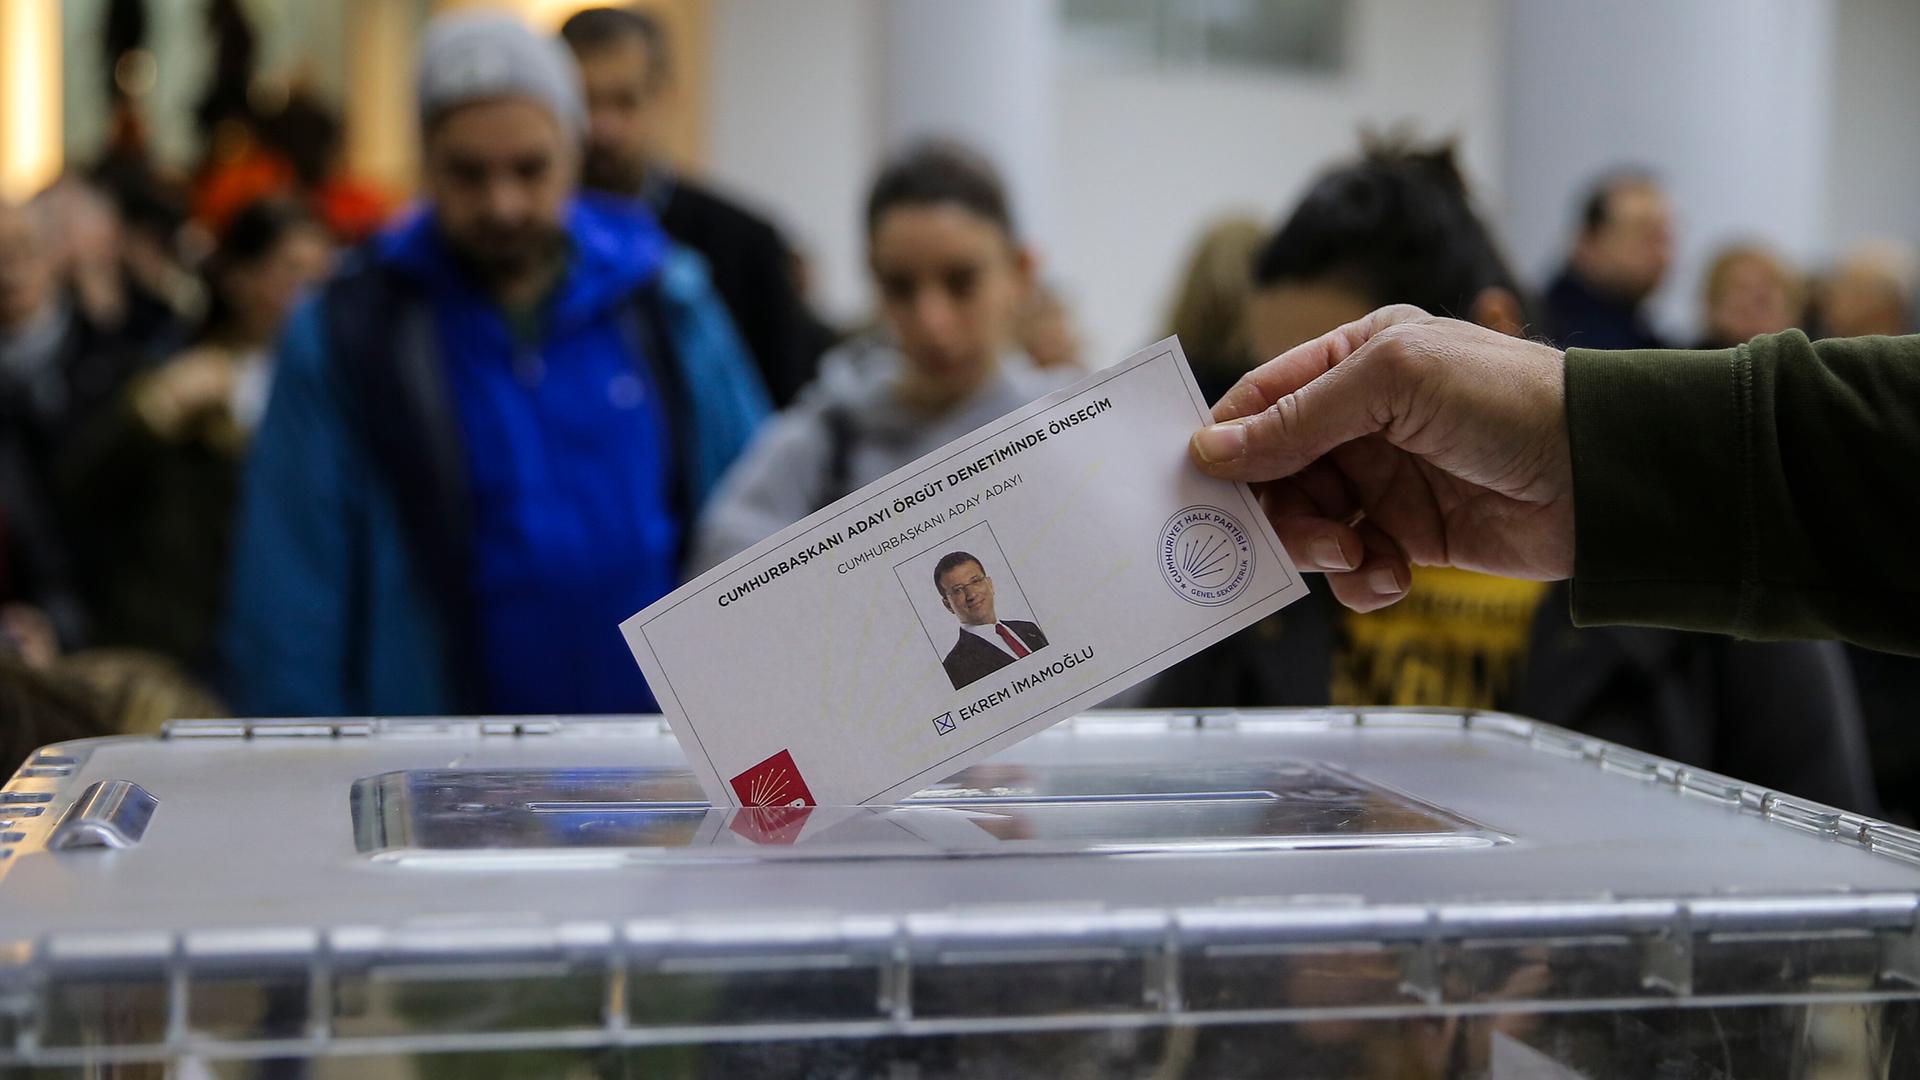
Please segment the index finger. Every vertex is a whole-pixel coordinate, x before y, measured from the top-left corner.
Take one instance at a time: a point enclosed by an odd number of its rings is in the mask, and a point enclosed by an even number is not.
[[[1427,311],[1405,304],[1379,308],[1365,316],[1293,348],[1243,375],[1213,407],[1212,418],[1216,424],[1259,414],[1341,362],[1386,326],[1429,318]]]

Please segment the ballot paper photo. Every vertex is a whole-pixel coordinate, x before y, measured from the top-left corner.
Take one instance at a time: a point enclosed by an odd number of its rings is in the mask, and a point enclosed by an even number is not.
[[[703,787],[716,805],[789,808],[893,801],[913,793],[1055,722],[1087,709],[1305,595],[1306,588],[1247,487],[1206,477],[1188,460],[1188,439],[1210,416],[1176,339],[1167,339],[947,445],[733,558],[627,620],[621,628]]]

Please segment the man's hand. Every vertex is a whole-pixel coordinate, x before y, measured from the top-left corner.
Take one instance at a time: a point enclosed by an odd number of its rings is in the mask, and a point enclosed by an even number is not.
[[[1403,306],[1385,308],[1293,349],[1247,374],[1214,406],[1214,425],[1195,434],[1190,450],[1202,469],[1214,476],[1255,483],[1277,534],[1302,569],[1325,572],[1337,599],[1358,611],[1374,610],[1398,600],[1411,585],[1410,564],[1450,566],[1506,576],[1550,580],[1571,576],[1574,550],[1574,509],[1564,394],[1564,354],[1557,349]]]

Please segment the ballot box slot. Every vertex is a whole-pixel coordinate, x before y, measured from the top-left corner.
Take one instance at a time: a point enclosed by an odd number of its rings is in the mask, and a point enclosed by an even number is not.
[[[1045,767],[976,766],[890,806],[717,808],[704,801],[691,774],[682,769],[633,767],[408,770],[363,777],[353,784],[350,803],[357,848],[385,864],[422,868],[588,868],[615,865],[591,852],[621,853],[618,859],[855,858],[1080,852],[1097,855],[1209,854],[1487,846],[1507,842],[1506,836],[1402,792],[1316,761],[1274,761],[1251,765],[1056,765]]]
[[[912,806],[953,807],[993,806],[1006,807],[1090,805],[1106,804],[1127,805],[1179,802],[1235,802],[1272,801],[1280,797],[1272,791],[1230,791],[1204,792],[1155,792],[1132,794],[1093,794],[1081,795],[1059,794],[1037,796],[1003,795],[981,795],[962,797],[911,797],[903,803]]]

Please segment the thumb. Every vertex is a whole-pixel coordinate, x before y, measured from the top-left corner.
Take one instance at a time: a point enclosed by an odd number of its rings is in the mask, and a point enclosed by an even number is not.
[[[1383,429],[1392,415],[1391,401],[1396,389],[1387,377],[1383,355],[1394,348],[1399,335],[1388,331],[1365,344],[1344,360],[1255,415],[1201,429],[1191,440],[1192,455],[1204,472],[1225,479],[1258,482],[1291,476],[1336,447]]]

